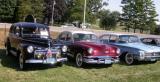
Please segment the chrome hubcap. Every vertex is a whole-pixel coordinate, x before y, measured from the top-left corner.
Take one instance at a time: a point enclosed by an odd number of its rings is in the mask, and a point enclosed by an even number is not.
[[[82,64],[83,60],[83,59],[81,54],[79,54],[81,53],[77,54],[76,59],[76,63],[79,68]]]
[[[133,62],[133,56],[130,54],[126,54],[125,59],[126,63],[128,64],[132,64]]]

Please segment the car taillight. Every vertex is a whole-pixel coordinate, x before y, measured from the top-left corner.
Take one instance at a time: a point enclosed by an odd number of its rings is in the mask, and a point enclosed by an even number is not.
[[[110,53],[114,53],[112,54],[116,53],[116,50],[115,49],[110,49]]]

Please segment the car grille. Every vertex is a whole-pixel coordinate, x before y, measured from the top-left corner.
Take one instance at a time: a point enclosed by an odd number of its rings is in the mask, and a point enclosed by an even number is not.
[[[35,50],[34,54],[34,58],[37,59],[43,59],[56,57],[56,56],[58,52],[53,50],[49,52],[47,51],[49,50]]]

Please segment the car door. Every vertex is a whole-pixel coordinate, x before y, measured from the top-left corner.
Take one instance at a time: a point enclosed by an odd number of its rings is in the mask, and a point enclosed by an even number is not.
[[[14,30],[13,39],[13,47],[16,49],[20,43],[21,39],[21,31],[19,26],[15,26]]]

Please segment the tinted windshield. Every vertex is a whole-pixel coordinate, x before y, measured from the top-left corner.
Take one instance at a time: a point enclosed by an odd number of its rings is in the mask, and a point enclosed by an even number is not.
[[[140,42],[138,37],[133,35],[121,35],[123,36],[119,36],[119,42],[123,42],[134,43]]]
[[[43,26],[39,26],[38,28],[38,26],[34,27],[29,26],[27,27],[22,28],[22,33],[24,37],[31,37],[32,34],[32,37],[41,36],[42,37],[48,37],[49,35],[47,27]],[[33,35],[34,35],[35,36],[33,36]]]
[[[86,41],[97,42],[98,40],[97,36],[93,34],[87,34],[77,33],[73,35],[74,42],[75,41]]]

